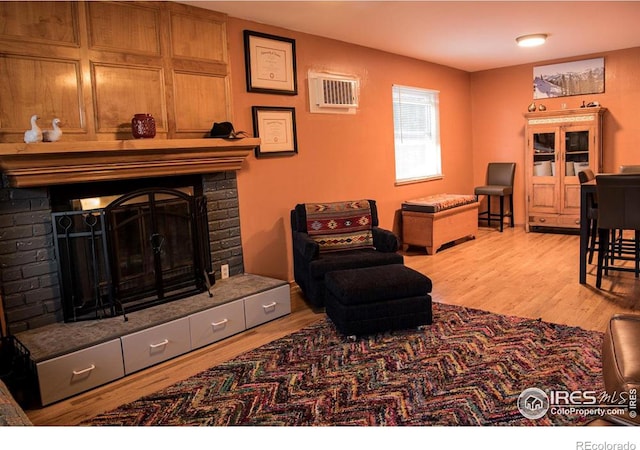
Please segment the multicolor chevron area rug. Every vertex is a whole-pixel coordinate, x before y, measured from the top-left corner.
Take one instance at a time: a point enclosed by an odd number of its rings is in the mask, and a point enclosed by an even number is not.
[[[535,387],[545,390],[602,390],[600,355],[603,335],[577,328],[443,304],[434,304],[434,323],[421,329],[383,333],[353,340],[339,334],[331,322],[327,319],[212,368],[163,390],[86,421],[83,425],[109,425],[228,426],[232,425],[315,426],[358,425],[362,426],[547,425],[581,425],[590,418],[549,414],[537,420],[526,419],[518,410],[517,399],[524,389]]]

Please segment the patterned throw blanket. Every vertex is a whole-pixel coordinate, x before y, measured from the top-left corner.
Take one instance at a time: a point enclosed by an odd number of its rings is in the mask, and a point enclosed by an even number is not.
[[[477,198],[475,195],[455,194],[438,194],[406,201],[402,204],[404,210],[413,210],[433,213],[450,209],[468,204],[477,202]]]
[[[360,248],[373,248],[372,221],[370,202],[366,200],[326,203],[305,203],[308,235],[319,244],[321,252],[346,250]]]

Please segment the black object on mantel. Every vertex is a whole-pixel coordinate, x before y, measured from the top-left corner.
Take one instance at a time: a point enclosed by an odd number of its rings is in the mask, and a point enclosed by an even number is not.
[[[246,132],[242,131],[236,132],[231,122],[215,122],[212,128],[208,137],[214,138],[235,139],[241,139],[247,136]]]

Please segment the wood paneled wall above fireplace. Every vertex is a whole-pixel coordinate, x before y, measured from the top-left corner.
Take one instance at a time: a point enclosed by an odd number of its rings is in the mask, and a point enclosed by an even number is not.
[[[151,113],[156,120],[156,139],[203,138],[214,121],[231,121],[231,110],[226,30],[226,15],[172,2],[113,2],[91,1],[21,2],[0,2],[0,72],[3,81],[0,85],[0,142],[22,142],[24,131],[30,128],[29,119],[34,114],[39,115],[41,129],[51,128],[52,118],[60,118],[64,141],[83,141],[132,139],[130,120],[135,113]]]

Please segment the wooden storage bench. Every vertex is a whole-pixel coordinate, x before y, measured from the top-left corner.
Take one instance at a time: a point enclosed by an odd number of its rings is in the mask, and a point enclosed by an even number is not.
[[[446,194],[440,194],[407,201],[402,204],[402,236],[403,244],[425,247],[428,254],[433,254],[444,244],[467,237],[475,238],[478,228],[478,204],[476,195]]]

